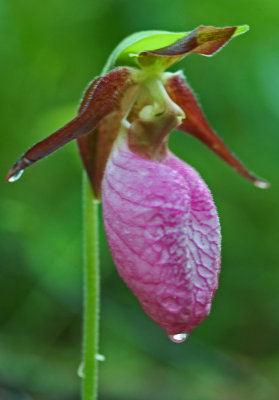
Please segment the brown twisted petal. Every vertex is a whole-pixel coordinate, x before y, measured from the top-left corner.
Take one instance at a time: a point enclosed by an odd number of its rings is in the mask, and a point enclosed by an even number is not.
[[[239,173],[251,181],[257,186],[264,189],[270,185],[265,181],[260,179],[247,170],[245,166],[235,157],[218,136],[210,126],[205,117],[197,100],[189,86],[186,83],[182,74],[178,73],[173,75],[165,80],[165,87],[170,97],[185,113],[186,117],[177,129],[190,134],[196,137],[210,148],[214,152]]]
[[[122,67],[115,69],[106,75],[97,79],[89,86],[81,106],[82,110],[73,120],[57,131],[32,147],[17,161],[8,173],[7,180],[9,181],[11,177],[32,164],[48,155],[72,140],[91,132],[103,118],[114,110],[119,108],[122,98],[128,87],[133,85],[131,74],[131,69]]]
[[[165,56],[171,56],[184,55],[187,53],[193,52],[206,55],[210,55],[217,51],[221,47],[231,38],[237,27],[216,28],[212,26],[200,26],[187,35],[183,38],[171,45],[163,48],[151,51],[147,51],[143,53]]]

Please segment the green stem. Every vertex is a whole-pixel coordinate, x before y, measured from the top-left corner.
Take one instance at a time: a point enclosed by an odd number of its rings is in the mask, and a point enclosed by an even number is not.
[[[84,313],[83,336],[82,384],[82,400],[97,400],[98,363],[97,356],[98,352],[99,332],[99,307],[100,289],[99,266],[99,250],[98,227],[98,203],[94,197],[90,184],[85,172],[83,174],[83,195],[84,207],[83,211],[84,219],[84,239],[85,243],[84,260]]]

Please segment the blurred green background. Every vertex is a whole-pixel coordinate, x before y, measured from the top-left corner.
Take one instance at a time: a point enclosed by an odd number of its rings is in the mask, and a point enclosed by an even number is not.
[[[209,120],[232,150],[254,171],[273,183],[268,192],[258,189],[238,175],[195,139],[178,132],[172,134],[170,146],[179,156],[197,168],[212,190],[220,215],[223,236],[222,269],[219,286],[210,315],[192,334],[189,340],[180,345],[171,343],[161,329],[148,319],[130,292],[118,276],[111,259],[102,228],[102,297],[100,350],[107,360],[100,365],[100,399],[107,400],[242,400],[274,400],[279,398],[279,244],[278,227],[279,73],[279,2],[272,0],[237,0],[225,3],[218,0],[144,0],[135,2],[130,0],[50,0],[43,2],[32,0],[0,0],[1,93],[0,220],[0,400],[75,400],[79,398],[79,379],[76,372],[80,361],[82,290],[81,165],[74,142],[26,171],[22,179],[13,185],[5,183],[6,172],[23,151],[61,126],[75,115],[80,96],[89,81],[100,72],[111,50],[128,34],[144,29],[189,30],[201,24],[218,26],[250,24],[250,32],[234,40],[213,58],[191,55],[178,64],[198,95]]]

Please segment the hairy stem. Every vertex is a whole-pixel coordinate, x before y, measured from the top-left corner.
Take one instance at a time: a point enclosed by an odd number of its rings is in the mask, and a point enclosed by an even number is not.
[[[99,332],[99,308],[100,288],[99,265],[99,249],[98,226],[98,203],[95,199],[89,182],[86,173],[83,171],[83,190],[84,240],[85,245],[84,252],[84,312],[83,335],[82,385],[82,400],[97,400],[98,364],[97,356],[98,352]]]

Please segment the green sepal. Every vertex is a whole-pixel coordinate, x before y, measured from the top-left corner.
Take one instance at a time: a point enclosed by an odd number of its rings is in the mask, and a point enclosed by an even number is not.
[[[190,32],[179,32],[177,33],[165,31],[144,31],[136,33],[124,39],[115,49],[111,54],[102,73],[106,73],[111,69],[117,66],[128,66],[137,67],[143,69],[151,69],[157,72],[163,71],[171,65],[178,61],[186,55],[193,52],[205,55],[212,55],[228,42],[232,38],[244,33],[250,28],[246,25],[235,27],[216,28],[211,26],[201,26]]]
[[[153,30],[145,31],[137,32],[127,37],[119,43],[119,44],[113,51],[109,57],[102,73],[107,73],[108,71],[116,66],[124,66],[140,67],[137,60],[140,53],[144,51],[153,50],[167,46],[171,45],[178,40],[181,39],[190,32],[184,32],[176,33],[165,31]]]

